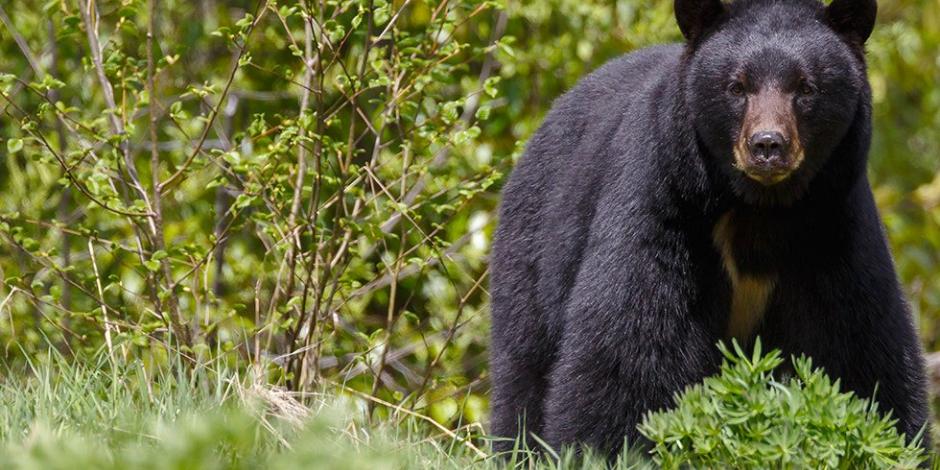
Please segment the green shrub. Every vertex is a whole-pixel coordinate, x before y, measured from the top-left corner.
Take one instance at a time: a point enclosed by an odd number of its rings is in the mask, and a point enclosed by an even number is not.
[[[723,344],[718,345],[726,359],[719,375],[706,379],[703,384],[690,387],[676,398],[677,406],[670,411],[649,413],[640,427],[641,433],[655,443],[654,460],[665,468],[687,466],[698,468],[914,468],[927,459],[919,446],[920,436],[909,444],[897,433],[891,416],[878,414],[876,403],[839,391],[839,381],[831,381],[821,369],[814,369],[809,357],[792,358],[793,376],[783,379],[776,377],[773,371],[785,361],[778,350],[762,355],[759,340],[751,357],[747,356],[735,342],[733,352]]]

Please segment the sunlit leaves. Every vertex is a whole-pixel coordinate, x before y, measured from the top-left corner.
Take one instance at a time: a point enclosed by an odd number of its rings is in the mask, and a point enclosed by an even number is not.
[[[639,430],[654,443],[653,456],[665,468],[765,468],[769,461],[783,468],[916,468],[925,458],[918,442],[907,444],[894,426],[896,420],[889,415],[881,415],[874,403],[840,391],[839,382],[831,380],[806,357],[792,358],[793,377],[780,377],[779,366],[785,362],[778,350],[762,354],[759,340],[749,355],[735,342],[732,349],[719,345],[725,359],[719,375],[705,379],[704,384],[691,386],[677,396],[675,410],[648,413]]]

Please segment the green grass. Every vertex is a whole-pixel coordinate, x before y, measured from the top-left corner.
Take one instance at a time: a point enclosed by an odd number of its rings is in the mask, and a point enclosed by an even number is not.
[[[52,352],[31,361],[27,370],[7,371],[0,383],[0,469],[149,469],[153,470],[291,468],[367,469],[607,469],[607,462],[598,456],[546,451],[554,458],[523,459],[533,454],[522,449],[508,459],[493,455],[481,426],[477,422],[450,430],[424,415],[334,383],[321,392],[298,395],[270,385],[262,377],[215,362],[188,366],[178,362],[156,366],[142,360],[121,361],[103,353],[90,361],[71,360]],[[720,374],[684,391],[673,410],[649,414],[640,429],[654,444],[652,459],[629,452],[617,462],[616,469],[655,468],[654,461],[668,468],[766,468],[768,461],[780,468],[914,468],[924,461],[923,451],[897,434],[891,416],[881,416],[871,402],[840,392],[839,387],[806,359],[794,359],[795,375],[780,382],[772,373],[785,361],[776,350],[762,356],[759,345],[750,356],[735,345],[734,351],[721,346],[726,358]]]
[[[583,462],[570,453],[562,455],[558,462],[544,461],[536,465],[504,460],[491,454],[478,424],[453,431],[433,424],[422,415],[380,405],[382,419],[369,423],[365,399],[338,387],[331,391],[299,397],[219,365],[202,365],[188,371],[183,367],[147,367],[142,360],[113,365],[106,355],[89,362],[71,362],[51,352],[25,371],[6,371],[0,385],[0,468],[23,469],[236,469],[267,468],[393,469],[534,468],[605,468],[603,459],[588,456]],[[649,463],[633,458],[618,468],[650,467]]]

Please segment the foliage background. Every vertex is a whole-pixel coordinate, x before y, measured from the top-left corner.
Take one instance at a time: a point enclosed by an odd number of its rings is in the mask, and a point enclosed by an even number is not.
[[[296,1],[214,0],[9,0],[0,4],[0,311],[0,358],[10,371],[47,360],[50,346],[68,358],[105,350],[113,362],[139,362],[144,370],[158,370],[180,351],[195,362],[210,361],[252,372],[269,383],[300,391],[340,386],[424,413],[451,428],[485,420],[487,404],[487,255],[501,183],[554,99],[604,61],[635,48],[679,39],[670,1],[529,0],[499,3],[468,0],[300,0]],[[878,25],[868,47],[875,106],[875,136],[870,172],[898,265],[928,351],[940,350],[940,4],[936,0],[881,0]]]

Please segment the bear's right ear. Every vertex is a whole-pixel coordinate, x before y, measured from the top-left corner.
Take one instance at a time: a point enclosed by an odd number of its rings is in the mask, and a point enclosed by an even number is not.
[[[877,5],[876,0],[834,0],[826,9],[826,14],[831,27],[837,32],[847,37],[860,45],[864,44],[872,32],[875,24],[877,12]]]
[[[717,22],[725,12],[725,8],[720,0],[675,0],[674,5],[677,22],[682,33],[689,43],[695,43],[708,28]]]

